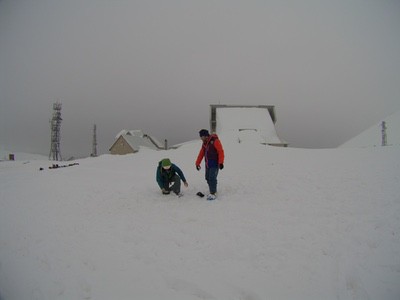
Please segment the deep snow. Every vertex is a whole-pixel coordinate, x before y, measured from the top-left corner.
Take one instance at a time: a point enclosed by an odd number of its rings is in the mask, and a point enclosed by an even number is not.
[[[79,160],[76,166],[50,170],[51,162],[44,160],[0,161],[0,300],[52,299],[249,299],[400,299],[400,146],[355,149],[347,148],[316,150],[267,147],[251,143],[235,143],[222,138],[226,154],[225,169],[219,172],[219,200],[207,201],[196,196],[197,191],[207,192],[203,171],[195,171],[194,164],[201,141],[190,142],[175,150],[163,151],[142,150],[136,154],[121,156],[106,155]],[[184,171],[189,183],[182,198],[161,195],[155,180],[155,169],[158,161],[167,156]]]

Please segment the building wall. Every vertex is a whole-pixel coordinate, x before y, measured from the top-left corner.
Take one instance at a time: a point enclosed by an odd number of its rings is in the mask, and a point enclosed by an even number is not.
[[[120,136],[110,149],[111,150],[109,150],[111,154],[123,155],[137,152],[130,146],[122,136]]]
[[[269,115],[270,114],[272,122],[275,124],[276,122],[275,107],[271,105],[223,105],[220,104],[216,105],[210,105],[210,129],[212,133],[215,133],[217,128],[217,109],[220,108],[260,108],[268,110]]]

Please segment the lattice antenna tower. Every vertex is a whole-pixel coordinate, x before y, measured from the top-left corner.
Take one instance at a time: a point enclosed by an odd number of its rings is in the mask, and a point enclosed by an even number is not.
[[[61,112],[62,104],[59,102],[57,102],[53,104],[53,115],[51,121],[50,119],[51,135],[51,145],[50,150],[49,159],[56,161],[62,160],[60,148],[60,131],[62,118],[61,117]]]
[[[91,156],[93,157],[97,157],[97,145],[96,128],[96,124],[94,124],[93,129],[93,134],[92,147],[92,151]]]

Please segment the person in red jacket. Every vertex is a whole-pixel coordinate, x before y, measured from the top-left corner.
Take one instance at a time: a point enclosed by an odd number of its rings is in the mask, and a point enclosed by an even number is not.
[[[217,181],[218,171],[224,169],[224,152],[223,147],[217,135],[215,134],[209,134],[208,130],[203,129],[198,132],[203,143],[195,163],[198,172],[201,168],[200,164],[203,158],[205,159],[205,178],[208,184],[210,193],[207,197],[207,200],[215,200],[217,195]]]

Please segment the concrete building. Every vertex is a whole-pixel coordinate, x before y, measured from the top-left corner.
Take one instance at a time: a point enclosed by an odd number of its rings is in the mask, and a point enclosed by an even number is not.
[[[266,105],[210,105],[210,128],[211,132],[216,133],[226,139],[240,143],[250,140],[262,144],[276,146],[287,147],[289,144],[278,137],[275,126],[276,120],[275,107]]]

